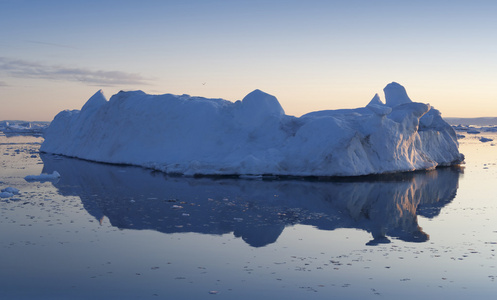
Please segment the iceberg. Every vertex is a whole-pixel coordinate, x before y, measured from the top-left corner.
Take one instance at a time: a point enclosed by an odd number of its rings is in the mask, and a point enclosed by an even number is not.
[[[289,176],[354,176],[433,169],[439,166],[448,166],[462,163],[465,157],[459,152],[457,137],[453,128],[441,118],[441,113],[428,104],[413,102],[407,95],[405,88],[394,81],[385,87],[385,104],[377,94],[365,107],[353,109],[327,110],[308,113],[300,117],[286,115],[277,98],[259,90],[253,91],[240,101],[233,102],[225,100],[172,94],[152,95],[139,91],[120,92],[107,100],[101,91],[94,94],[84,105],[81,110],[63,111],[57,114],[45,132],[41,152],[57,154],[105,163],[135,165],[162,171],[169,174],[196,175],[237,175],[241,176],[262,175]]]
[[[8,136],[19,135],[30,135],[39,136],[43,134],[44,129],[48,126],[48,122],[35,122],[13,121],[2,121],[0,124],[0,129],[4,134]]]

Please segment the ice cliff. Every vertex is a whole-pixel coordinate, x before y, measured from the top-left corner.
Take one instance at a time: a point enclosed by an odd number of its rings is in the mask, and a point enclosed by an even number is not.
[[[107,101],[101,91],[92,96],[80,110],[59,112],[46,130],[41,151],[101,162],[142,166],[170,173],[189,175],[203,174],[216,175],[261,175],[266,174],[304,176],[352,176],[429,169],[461,163],[465,157],[459,152],[455,131],[441,117],[440,112],[426,104],[411,101],[403,87],[395,82],[385,86],[385,104],[377,94],[364,108],[321,111],[313,112],[297,118],[286,114],[276,98],[259,90],[253,91],[240,101],[232,102],[221,99],[211,99],[186,95],[150,95],[141,91],[119,92]]]

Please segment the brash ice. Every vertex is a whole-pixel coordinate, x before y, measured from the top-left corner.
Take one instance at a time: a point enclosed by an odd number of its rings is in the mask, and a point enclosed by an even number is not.
[[[171,173],[187,175],[281,175],[304,176],[352,176],[421,170],[462,163],[464,156],[459,152],[456,135],[451,126],[442,119],[440,112],[429,105],[411,101],[402,85],[392,82],[385,87],[385,104],[377,95],[363,108],[317,111],[298,117],[286,115],[278,100],[273,96],[258,90],[249,93],[243,100],[234,102],[186,95],[150,95],[141,91],[119,92],[108,101],[100,91],[93,95],[80,110],[59,112],[46,130],[40,151],[108,163],[136,165]]]

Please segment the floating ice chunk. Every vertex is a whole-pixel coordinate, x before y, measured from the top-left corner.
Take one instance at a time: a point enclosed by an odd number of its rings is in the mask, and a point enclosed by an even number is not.
[[[468,127],[466,126],[461,125],[459,124],[460,125],[455,125],[451,126],[455,129],[453,130],[460,131],[468,131]]]
[[[14,194],[18,194],[19,192],[20,191],[16,188],[10,187],[8,187],[3,189],[0,191]]]
[[[55,171],[51,174],[47,174],[43,173],[39,175],[29,175],[24,178],[27,181],[49,181],[54,180],[60,178],[60,174],[56,171]]]
[[[9,192],[2,191],[1,193],[0,191],[0,198],[9,198],[14,196],[14,194]]]
[[[489,142],[493,141],[493,139],[482,137],[480,137],[479,141],[480,139],[480,142],[486,143],[484,142]]]

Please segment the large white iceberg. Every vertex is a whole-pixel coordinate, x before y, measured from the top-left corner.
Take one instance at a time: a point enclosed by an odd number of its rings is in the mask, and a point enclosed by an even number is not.
[[[80,110],[62,111],[54,119],[45,132],[41,151],[100,162],[136,165],[156,169],[164,172],[188,175],[266,175],[319,176],[353,176],[429,169],[461,163],[465,157],[459,152],[455,130],[441,118],[440,112],[427,104],[411,102],[403,86],[392,82],[384,88],[386,103],[382,102],[377,93],[366,107],[354,109],[330,110],[313,112],[297,118],[286,114],[276,98],[259,90],[253,91],[240,101],[232,102],[221,99],[211,99],[186,95],[150,95],[141,91],[119,92],[107,101],[101,91],[92,96]]]

